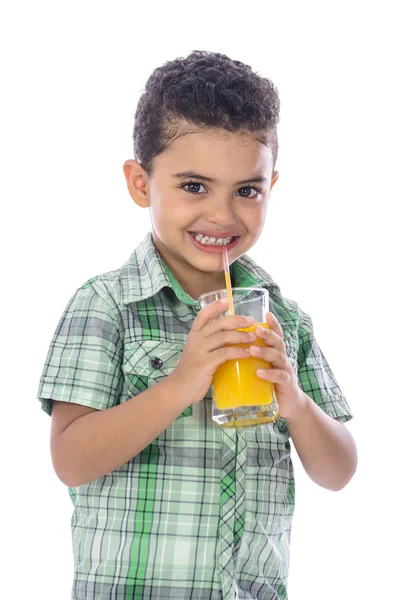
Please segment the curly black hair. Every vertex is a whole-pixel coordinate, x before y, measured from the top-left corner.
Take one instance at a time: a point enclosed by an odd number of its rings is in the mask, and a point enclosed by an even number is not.
[[[170,142],[181,134],[183,130],[178,126],[182,119],[190,124],[207,129],[218,128],[233,132],[257,132],[257,139],[271,147],[275,166],[278,151],[277,126],[279,119],[280,102],[277,89],[269,79],[263,78],[253,71],[251,67],[222,54],[203,51],[194,51],[189,56],[166,62],[163,66],[155,69],[148,80],[137,105],[133,134],[135,158],[150,175],[152,159],[165,150]]]

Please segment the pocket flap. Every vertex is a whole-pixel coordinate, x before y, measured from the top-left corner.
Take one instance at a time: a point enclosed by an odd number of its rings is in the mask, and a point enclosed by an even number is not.
[[[123,370],[128,380],[135,380],[144,379],[143,385],[150,387],[171,373],[176,367],[179,361],[184,348],[184,343],[172,343],[163,341],[145,340],[144,341],[129,343],[125,347]],[[192,416],[192,406],[188,406],[181,414],[178,418]]]
[[[178,363],[184,348],[184,344],[178,343],[172,343],[164,341],[146,340],[132,343],[125,347],[125,352],[124,371],[128,374],[133,372],[137,375],[152,378],[152,376],[159,377],[168,375],[174,370]]]

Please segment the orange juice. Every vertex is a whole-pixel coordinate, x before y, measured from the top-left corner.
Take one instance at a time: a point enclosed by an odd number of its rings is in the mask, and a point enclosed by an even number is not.
[[[255,370],[260,369],[270,368],[271,364],[259,358],[256,358],[250,355],[247,359],[229,360],[218,367],[213,379],[215,406],[220,410],[231,409],[246,406],[258,406],[271,404],[274,396],[274,388],[272,383],[261,379],[257,375]],[[256,325],[266,328],[270,328],[267,323],[255,323],[247,328],[241,328],[237,331],[254,332]],[[266,346],[262,339],[258,338],[250,344],[238,344],[239,347],[247,348],[251,345]]]

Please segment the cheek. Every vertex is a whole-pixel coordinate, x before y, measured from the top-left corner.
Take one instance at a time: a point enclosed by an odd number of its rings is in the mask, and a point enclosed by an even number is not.
[[[241,220],[245,225],[249,232],[255,233],[260,231],[263,227],[265,221],[266,215],[266,205],[260,203],[252,206],[244,206],[240,208],[238,215]]]
[[[151,197],[150,210],[153,223],[158,225],[162,230],[171,226],[184,228],[197,219],[199,214],[199,208],[193,203],[186,201],[182,196],[180,190],[166,190],[160,193],[155,190]]]

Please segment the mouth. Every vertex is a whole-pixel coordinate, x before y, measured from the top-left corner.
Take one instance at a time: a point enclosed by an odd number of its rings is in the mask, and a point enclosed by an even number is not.
[[[241,236],[236,235],[228,236],[226,234],[220,237],[214,237],[194,232],[189,232],[189,237],[195,247],[202,251],[206,253],[217,253],[221,254],[225,248],[229,250],[236,246],[240,240]]]

